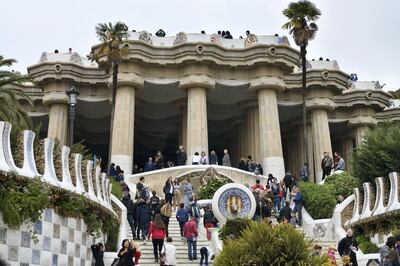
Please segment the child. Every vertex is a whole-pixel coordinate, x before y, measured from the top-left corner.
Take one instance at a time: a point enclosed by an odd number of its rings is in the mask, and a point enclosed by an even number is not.
[[[333,245],[328,248],[327,256],[328,256],[330,260],[332,265],[336,266],[337,265],[336,260],[335,252],[336,250],[335,245],[334,247]]]

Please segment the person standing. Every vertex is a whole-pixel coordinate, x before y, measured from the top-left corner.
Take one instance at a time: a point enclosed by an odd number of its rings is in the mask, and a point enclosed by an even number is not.
[[[172,200],[174,191],[174,185],[173,187],[172,177],[169,177],[166,182],[163,188],[163,191],[165,195],[165,201],[168,203],[172,204]]]
[[[228,149],[224,149],[224,155],[222,161],[222,165],[225,166],[229,166],[230,168],[231,164],[230,158],[229,156]]]
[[[148,228],[151,218],[151,211],[150,207],[146,202],[145,198],[140,198],[137,203],[137,218],[139,229],[137,233],[137,238],[140,238],[140,232],[141,230],[141,234],[142,240],[145,240],[148,232]]]
[[[322,173],[322,180],[324,180],[326,176],[328,176],[330,175],[333,164],[333,160],[332,157],[330,157],[328,152],[324,152],[324,158],[323,158],[321,163]]]
[[[273,201],[273,208],[277,213],[280,208],[280,199],[281,201],[280,192],[280,186],[276,178],[273,178],[271,188],[272,195]]]
[[[285,187],[285,191],[287,191],[289,188],[289,192],[292,192],[293,184],[293,176],[292,176],[290,171],[287,171],[287,172],[283,179]]]
[[[190,204],[190,197],[192,197],[194,189],[194,188],[190,181],[190,177],[188,176],[186,177],[186,181],[183,185],[184,195],[184,201],[185,207],[188,207]]]
[[[208,229],[214,227],[215,218],[211,208],[211,206],[207,206],[207,207],[204,214],[203,221],[204,226],[206,230],[207,236],[207,240],[211,241],[211,234]]]
[[[340,257],[349,256],[352,264],[352,266],[358,266],[356,255],[356,253],[358,250],[358,245],[353,233],[352,229],[348,229],[346,233],[346,237],[343,238],[338,244],[338,250]]]
[[[188,247],[188,257],[190,261],[197,260],[197,238],[198,234],[197,229],[196,219],[195,217],[191,217],[189,221],[185,223],[184,228],[184,236],[186,239]]]
[[[127,219],[130,226],[132,232],[133,238],[136,238],[136,226],[134,222],[136,214],[136,207],[131,198],[128,191],[124,191],[123,194],[121,201],[123,203],[127,210]]]
[[[146,163],[144,167],[144,172],[146,172],[151,171],[155,169],[155,165],[153,161],[153,158],[151,157],[149,157],[147,162]]]
[[[183,146],[184,145],[180,145],[178,150],[176,151],[177,159],[177,166],[184,165],[186,165],[187,157],[186,151],[185,150]]]
[[[209,164],[212,165],[218,165],[218,158],[214,150],[213,149],[210,153],[209,160]]]
[[[304,163],[300,171],[300,179],[305,182],[309,181],[308,180],[308,164],[306,163]]]
[[[205,152],[206,151],[202,151],[201,153],[200,160],[200,164],[203,165],[208,165],[208,158]]]
[[[302,211],[303,203],[304,199],[299,187],[294,187],[294,196],[293,200],[295,203],[295,207],[294,211],[297,215],[297,219],[300,226],[302,225]]]
[[[192,159],[192,165],[199,165],[200,161],[200,156],[198,152],[195,152]]]
[[[156,191],[153,191],[152,193],[152,197],[150,197],[150,205],[152,213],[152,215],[154,214],[157,208],[160,204],[160,198],[157,196]]]
[[[180,204],[181,200],[181,187],[178,179],[176,177],[173,182],[173,210],[174,208],[176,212]]]
[[[396,240],[394,236],[389,236],[387,240],[385,245],[380,249],[380,265],[385,266],[395,266],[400,265],[398,255],[395,249]]]
[[[166,260],[164,265],[173,266],[177,265],[176,254],[176,248],[172,243],[173,241],[171,237],[167,237],[167,242],[164,246],[162,250],[162,254],[165,254]]]
[[[197,200],[195,195],[194,195],[188,200],[190,200],[190,204],[188,208],[188,211],[190,216],[195,218],[197,226],[198,226],[200,221],[201,215],[200,211],[201,207],[200,204],[197,203]]]
[[[157,153],[155,157],[155,168],[158,169],[162,169],[164,166],[164,157],[161,151],[157,151]]]
[[[142,192],[144,189],[144,184],[145,180],[144,176],[141,176],[138,183],[136,185],[136,199],[140,198],[142,194]]]
[[[104,245],[101,243],[97,243],[99,244],[93,245],[92,244],[91,248],[94,260],[95,260],[95,266],[104,266]]]
[[[178,222],[180,227],[180,231],[181,239],[183,239],[183,231],[185,223],[187,222],[189,218],[189,214],[183,203],[182,204],[181,202],[180,207],[176,214],[176,218]]]
[[[133,257],[134,259],[135,250],[132,248],[128,239],[124,239],[122,243],[122,247],[119,251],[118,253],[118,257],[120,261],[118,265],[123,266],[134,266]]]
[[[148,237],[149,241],[152,236],[153,250],[155,260],[155,262],[158,262],[159,256],[161,253],[162,248],[164,243],[165,233],[165,225],[160,214],[155,214],[154,219],[150,224],[150,228],[148,233]]]

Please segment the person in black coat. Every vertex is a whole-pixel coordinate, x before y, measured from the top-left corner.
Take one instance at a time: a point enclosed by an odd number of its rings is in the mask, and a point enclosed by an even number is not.
[[[353,233],[352,229],[348,229],[346,233],[346,237],[341,240],[338,244],[338,250],[339,254],[342,258],[344,256],[349,256],[351,260],[352,266],[358,266],[356,255],[356,253],[358,250],[358,245]]]
[[[136,238],[136,226],[134,220],[137,220],[135,219],[136,213],[136,207],[131,198],[128,191],[124,191],[124,195],[121,200],[122,204],[123,203],[127,210],[127,219],[132,231],[133,238]]]
[[[95,266],[104,266],[104,259],[103,261],[104,253],[104,247],[102,243],[97,243],[99,244],[93,245],[91,247],[92,253],[95,260]]]
[[[184,145],[180,145],[178,150],[176,151],[177,159],[177,166],[184,165],[186,165],[187,157],[186,151],[185,150],[183,146]]]
[[[291,202],[287,201],[286,200],[285,205],[281,210],[279,215],[279,219],[280,221],[284,221],[285,218],[287,222],[289,222],[291,217],[291,213],[292,211],[290,207],[290,203]]]
[[[166,203],[170,203],[172,206],[172,202],[173,196],[174,188],[172,180],[172,177],[169,177],[166,182],[163,188],[163,191],[165,195],[165,199]]]
[[[135,254],[135,250],[132,248],[128,239],[124,239],[122,243],[122,248],[119,250],[118,255],[119,260],[120,260],[118,265],[121,266],[134,266],[134,264],[133,259]]]
[[[151,211],[150,207],[143,198],[140,198],[137,203],[137,217],[138,225],[140,229],[142,238],[142,241],[146,239],[150,223],[151,217]],[[138,235],[138,239],[140,237],[139,233]]]

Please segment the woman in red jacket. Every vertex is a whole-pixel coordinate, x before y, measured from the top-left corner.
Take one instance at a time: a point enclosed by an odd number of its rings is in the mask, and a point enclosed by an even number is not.
[[[161,215],[158,213],[154,215],[154,218],[150,225],[150,228],[148,234],[148,238],[149,240],[151,235],[152,237],[153,249],[155,260],[155,262],[158,262],[159,254],[161,254],[162,249],[165,236],[165,224],[163,223]]]

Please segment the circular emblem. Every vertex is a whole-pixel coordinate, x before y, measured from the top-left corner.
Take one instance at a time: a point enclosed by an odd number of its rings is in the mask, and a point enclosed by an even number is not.
[[[252,218],[255,212],[255,199],[251,191],[247,188],[240,184],[234,183],[232,184],[227,184],[218,189],[214,195],[212,203],[212,206],[214,214],[220,223],[224,224],[226,220],[238,218]]]

